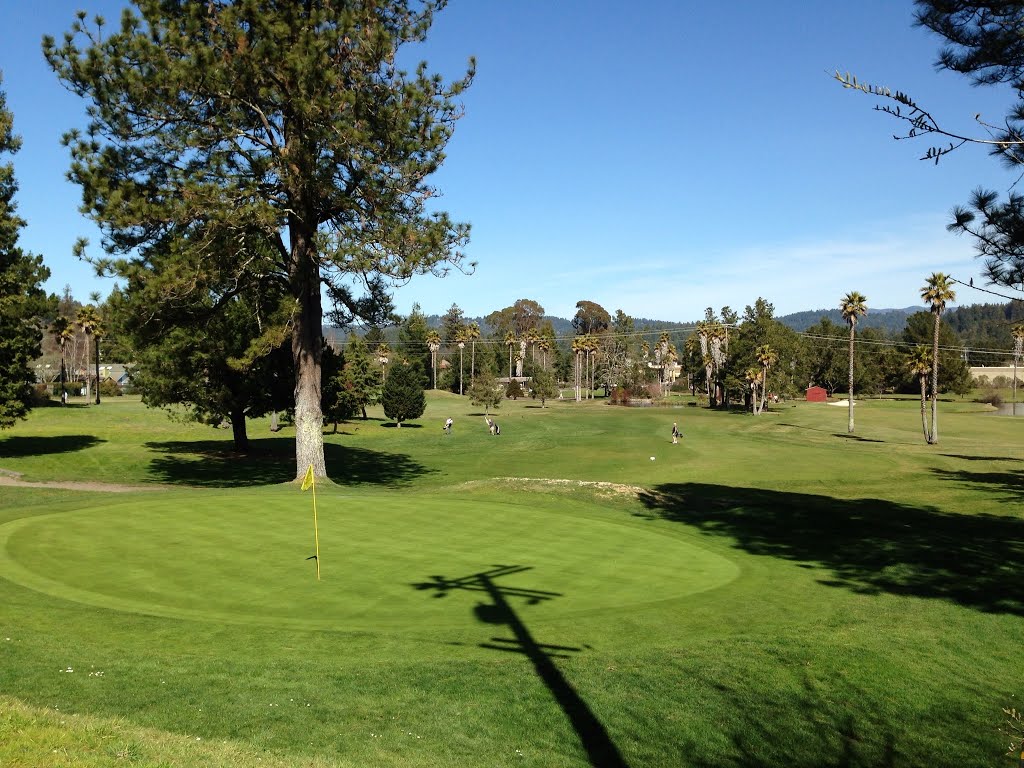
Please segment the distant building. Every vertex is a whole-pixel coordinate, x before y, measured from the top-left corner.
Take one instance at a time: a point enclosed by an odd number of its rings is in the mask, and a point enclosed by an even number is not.
[[[970,373],[973,378],[977,379],[983,376],[987,378],[989,383],[992,383],[996,377],[1002,376],[1012,382],[1014,375],[1014,366],[1004,366],[970,367]],[[1017,369],[1016,374],[1018,379],[1024,379],[1024,363]]]
[[[806,389],[806,402],[827,402],[827,392],[825,388],[818,386],[813,386]]]

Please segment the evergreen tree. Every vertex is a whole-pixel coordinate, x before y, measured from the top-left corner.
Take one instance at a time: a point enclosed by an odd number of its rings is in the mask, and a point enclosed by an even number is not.
[[[403,421],[419,418],[425,412],[426,400],[422,383],[422,371],[419,366],[400,361],[391,367],[383,387],[381,399],[385,415],[400,427]]]
[[[401,355],[410,360],[416,360],[419,364],[420,369],[424,371],[423,387],[427,389],[431,385],[430,377],[425,373],[428,369],[433,376],[433,365],[436,358],[429,349],[429,338],[431,331],[419,304],[414,302],[409,315],[400,325],[398,331],[398,337]]]
[[[483,406],[486,413],[498,409],[503,398],[503,394],[493,373],[490,368],[484,368],[477,373],[477,377],[470,386],[468,393],[472,404]]]
[[[553,375],[549,371],[539,370],[534,376],[532,382],[531,397],[540,400],[542,409],[545,406],[546,400],[556,398],[559,392]]]
[[[376,369],[378,365],[365,341],[353,333],[349,336],[344,355],[345,362],[341,372],[341,384],[338,397],[350,401],[353,413],[360,412],[363,419],[367,420],[366,406],[379,401],[381,393],[380,373]],[[348,409],[347,405],[342,407]]]
[[[41,318],[55,310],[55,298],[48,299],[41,285],[50,275],[40,256],[23,252],[17,245],[19,230],[26,224],[16,213],[15,195],[17,186],[12,163],[0,164],[0,428],[9,428],[18,420],[26,416],[31,406],[33,373],[29,364],[40,355],[43,334]],[[5,93],[0,89],[0,154],[17,152],[21,139],[13,133],[13,116],[6,106]]]
[[[249,449],[245,419],[292,407],[292,377],[285,310],[280,307],[283,297],[272,292],[276,285],[268,282],[267,293],[260,294],[249,291],[230,297],[214,310],[215,299],[208,293],[203,305],[190,302],[153,316],[149,296],[163,287],[161,279],[147,280],[134,273],[127,287],[110,299],[111,316],[119,335],[133,349],[133,384],[142,394],[144,403],[154,407],[184,406],[191,419],[216,426],[230,420],[235,450],[243,453]]]
[[[346,397],[344,377],[345,356],[338,353],[328,344],[322,352],[322,407],[325,423],[333,424],[333,432],[337,434],[339,422],[349,419],[357,413],[355,404],[351,398]]]
[[[426,181],[444,160],[444,149],[463,110],[457,99],[472,80],[473,63],[465,78],[446,84],[421,64],[411,74],[395,66],[406,46],[425,39],[438,3],[407,0],[285,3],[272,0],[189,2],[134,0],[136,10],[124,11],[119,29],[109,31],[80,14],[61,44],[45,38],[44,55],[64,85],[89,101],[89,128],[66,136],[72,155],[71,178],[82,186],[85,208],[105,233],[104,249],[123,258],[98,264],[124,276],[157,244],[191,235],[191,248],[205,255],[204,267],[232,274],[236,288],[213,306],[222,311],[238,293],[274,280],[291,296],[290,345],[294,372],[297,477],[310,465],[317,477],[325,477],[321,408],[322,291],[356,317],[382,304],[386,281],[406,281],[414,275],[461,267],[469,228],[426,206],[437,193]],[[164,304],[190,298],[192,272],[170,265],[166,277],[177,285],[153,311],[163,311]],[[239,259],[215,246],[238,237],[262,239],[267,248],[246,248],[252,259]]]
[[[853,75],[836,73],[836,79],[846,87],[884,100],[877,108],[906,123],[906,131],[896,139],[917,139],[922,137],[931,144],[920,157],[936,163],[944,156],[968,144],[982,145],[1012,170],[1024,166],[1024,46],[1020,45],[1024,26],[1024,3],[1007,0],[915,0],[915,23],[945,39],[935,65],[940,69],[966,75],[977,86],[1007,86],[1009,95],[1007,112],[1002,120],[979,122],[983,130],[974,136],[946,127],[937,115],[903,91],[857,81]],[[971,195],[968,204],[954,207],[948,230],[971,236],[989,282],[1019,291],[1024,283],[1024,195],[1012,189],[1004,202],[998,192],[977,188]]]

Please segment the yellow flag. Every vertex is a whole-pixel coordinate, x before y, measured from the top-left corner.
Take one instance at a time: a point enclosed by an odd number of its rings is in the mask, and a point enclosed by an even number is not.
[[[312,465],[309,465],[302,482],[300,491],[304,491],[308,489],[313,486],[314,480],[313,469]]]

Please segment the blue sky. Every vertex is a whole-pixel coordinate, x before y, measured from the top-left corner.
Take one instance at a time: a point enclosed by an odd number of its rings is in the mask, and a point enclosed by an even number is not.
[[[761,295],[775,304],[776,314],[835,306],[846,291],[859,290],[875,308],[915,306],[926,275],[938,270],[981,284],[970,241],[945,232],[949,209],[979,185],[1005,191],[1016,179],[979,148],[964,148],[936,165],[918,160],[928,145],[890,139],[901,125],[872,109],[872,98],[844,90],[830,77],[836,68],[909,93],[951,128],[975,133],[975,113],[997,123],[1010,96],[1006,91],[972,88],[962,77],[932,69],[940,41],[913,26],[910,0],[742,2],[728,4],[659,0],[631,3],[614,0],[454,0],[439,16],[421,56],[451,78],[463,71],[467,56],[477,56],[478,74],[436,184],[444,194],[441,206],[473,227],[466,257],[479,263],[474,275],[416,279],[396,292],[396,308],[404,315],[416,301],[429,315],[457,303],[468,316],[482,315],[525,297],[539,302],[551,314],[570,318],[583,298],[638,317],[675,321],[699,320],[706,306],[742,308]],[[113,286],[71,255],[74,240],[83,235],[99,248],[98,230],[78,212],[80,191],[64,179],[69,157],[59,143],[62,132],[83,122],[84,103],[61,88],[39,52],[44,33],[60,38],[80,8],[117,20],[119,0],[0,0],[0,61],[7,98],[25,145],[13,159],[19,183],[19,213],[28,221],[19,245],[43,256],[53,274],[46,288],[59,293],[67,283],[80,301]],[[963,287],[958,304],[996,300]]]

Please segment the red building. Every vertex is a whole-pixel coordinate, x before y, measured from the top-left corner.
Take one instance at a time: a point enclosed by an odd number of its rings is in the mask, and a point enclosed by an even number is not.
[[[823,387],[813,386],[806,389],[806,401],[811,402],[827,402],[827,392]]]

